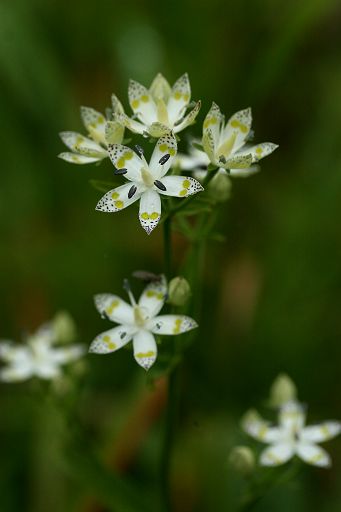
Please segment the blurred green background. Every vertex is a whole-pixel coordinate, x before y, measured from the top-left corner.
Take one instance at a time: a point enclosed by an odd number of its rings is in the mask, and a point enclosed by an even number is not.
[[[188,352],[183,372],[181,415],[174,461],[174,498],[176,512],[233,511],[241,482],[232,475],[226,459],[233,444],[248,441],[239,431],[239,418],[247,408],[261,404],[273,379],[281,370],[289,373],[298,385],[300,399],[309,403],[310,422],[341,416],[341,291],[341,130],[340,3],[332,0],[256,0],[195,2],[187,0],[137,2],[2,0],[0,7],[0,123],[1,153],[0,219],[1,249],[0,338],[19,339],[62,308],[71,312],[79,328],[79,340],[87,346],[96,334],[109,327],[94,310],[92,295],[106,291],[120,293],[123,279],[136,269],[163,271],[162,228],[147,238],[132,207],[116,215],[102,214],[93,210],[102,193],[89,186],[89,179],[112,179],[112,166],[108,160],[98,166],[75,166],[55,158],[64,148],[57,134],[63,130],[83,131],[79,115],[80,104],[104,111],[114,91],[129,110],[126,94],[129,77],[148,85],[159,70],[172,83],[187,70],[191,81],[193,98],[204,101],[198,122],[192,130],[200,136],[201,123],[213,99],[227,115],[252,105],[256,142],[277,142],[281,147],[262,163],[261,173],[246,180],[234,180],[232,199],[224,206],[219,228],[228,240],[210,245],[205,265],[204,298],[199,337]],[[67,449],[59,414],[40,388],[30,384],[0,385],[1,511],[55,512],[116,510],[115,488],[110,489],[110,475],[88,468],[79,451],[66,462],[62,455]],[[116,455],[128,429],[128,443],[140,434],[140,425],[134,414],[141,401],[148,399],[145,376],[127,351],[103,358],[89,355],[86,374],[81,376],[71,402],[83,426],[84,444],[107,461],[112,450]],[[341,439],[327,446],[333,458],[333,470],[307,468],[294,482],[277,486],[255,511],[341,511]],[[162,422],[155,421],[138,448],[132,464],[123,472],[129,483],[136,482],[150,498],[150,512],[157,489],[157,460]],[[176,235],[176,265],[181,266],[184,240]]]

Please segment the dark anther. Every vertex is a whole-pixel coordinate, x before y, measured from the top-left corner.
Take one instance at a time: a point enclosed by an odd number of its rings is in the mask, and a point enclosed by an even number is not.
[[[223,156],[225,155],[221,155],[219,158],[219,162],[223,163],[224,165],[226,162],[226,158]]]
[[[167,190],[164,184],[158,180],[155,180],[154,183],[154,185],[158,188],[163,191],[166,191]]]
[[[120,336],[121,339],[124,339],[127,333],[126,332],[122,332]]]
[[[132,198],[135,193],[137,189],[138,188],[134,185],[133,184],[129,190],[128,195],[129,200],[131,198]]]
[[[119,169],[115,169],[114,172],[115,175],[123,175],[127,173],[127,169],[126,168],[123,168]]]
[[[143,148],[139,145],[135,145],[134,147],[136,152],[140,157],[143,156],[144,152]]]
[[[163,165],[169,160],[170,156],[170,154],[166,154],[162,156],[159,161],[160,164]]]

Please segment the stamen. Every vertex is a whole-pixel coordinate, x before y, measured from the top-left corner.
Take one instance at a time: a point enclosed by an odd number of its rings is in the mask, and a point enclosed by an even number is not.
[[[154,185],[158,188],[163,191],[166,191],[167,190],[164,184],[158,180],[155,180],[154,183]]]
[[[130,189],[129,188],[128,197],[129,199],[133,197],[137,190],[137,187],[134,185],[132,185]]]
[[[127,173],[127,169],[125,168],[121,168],[119,169],[115,169],[114,172],[115,175],[123,175]]]
[[[219,158],[219,162],[223,163],[224,165],[226,162],[226,158],[223,156],[225,155],[221,155]]]
[[[124,279],[123,282],[123,288],[127,293],[128,295],[132,306],[135,307],[136,305],[136,301],[132,293],[129,281],[127,280],[129,279]]]
[[[122,332],[120,336],[121,339],[124,339],[125,338],[127,333],[126,332]]]
[[[163,165],[169,160],[170,156],[170,154],[166,154],[162,156],[159,161],[160,164]]]
[[[139,145],[135,145],[134,147],[137,154],[141,157],[143,156],[144,152],[143,148]]]

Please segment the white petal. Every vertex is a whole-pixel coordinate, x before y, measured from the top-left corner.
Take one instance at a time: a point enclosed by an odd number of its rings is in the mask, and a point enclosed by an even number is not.
[[[61,371],[59,367],[55,362],[51,361],[39,361],[39,363],[35,365],[34,369],[33,374],[40,378],[45,379],[52,379],[58,377],[61,373]]]
[[[269,155],[278,148],[278,145],[271,143],[266,142],[268,143],[260,143],[260,144],[245,148],[246,149],[243,148],[236,153],[234,153],[235,156],[240,155],[252,154],[252,163],[258,162],[261,159]]]
[[[105,143],[105,128],[106,120],[104,116],[92,108],[81,106],[81,115],[84,125],[94,141],[98,142]]]
[[[172,92],[172,90],[168,82],[163,76],[161,73],[158,73],[156,77],[154,79],[149,89],[149,91],[155,101],[162,99],[163,101],[167,102]]]
[[[327,467],[331,465],[331,460],[329,454],[322,448],[316,445],[307,443],[299,442],[296,447],[296,452],[299,457],[304,461],[309,464],[322,467]]]
[[[155,281],[148,284],[141,295],[138,304],[145,312],[148,317],[153,317],[159,313],[163,306],[166,299],[167,293],[167,282],[164,275],[162,275],[159,281]]]
[[[172,165],[177,152],[177,144],[176,139],[172,132],[169,132],[168,134],[160,138],[155,146],[154,150],[149,163],[149,168],[155,178],[158,179],[166,174]],[[160,163],[161,159],[166,157],[166,155],[170,155],[168,159],[164,164]]]
[[[14,353],[15,353],[15,345],[13,341],[7,340],[1,340],[0,345],[0,359],[1,359],[7,362],[7,361],[11,361]]]
[[[78,164],[86,164],[96,162],[100,160],[104,157],[89,157],[84,155],[67,152],[63,152],[58,155],[58,157],[61,158],[61,159],[71,163]]]
[[[97,294],[94,298],[95,305],[102,317],[106,316],[112,321],[118,323],[123,324],[134,325],[134,312],[132,306],[117,296],[112,294]]]
[[[242,425],[244,431],[248,434],[255,439],[262,442],[269,443],[278,443],[283,437],[283,432],[280,428],[276,427],[270,427],[268,422],[265,421],[260,418],[255,417],[249,420],[244,421]]]
[[[140,199],[142,192],[141,193],[142,188],[138,183],[134,184],[131,182],[116,188],[108,192],[101,198],[96,207],[96,210],[107,212],[116,212],[121,210],[129,206],[139,199]],[[136,187],[136,191],[129,199],[128,195],[134,186]]]
[[[81,345],[72,345],[69,346],[53,349],[50,353],[51,358],[50,359],[51,361],[56,363],[63,364],[74,361],[78,359],[85,354],[85,348]]]
[[[182,153],[178,153],[175,162],[174,166],[179,166],[183,170],[203,170],[202,167],[206,167],[209,165],[210,161],[206,153],[195,148],[190,150],[190,154],[188,155]]]
[[[119,114],[124,113],[124,109],[121,103],[115,94],[112,94],[111,99],[112,104],[112,108],[113,114]]]
[[[101,157],[107,157],[107,152],[101,146],[92,140],[78,133],[70,131],[64,131],[59,134],[63,142],[68,148],[77,153],[84,154],[87,156],[92,156],[96,158]]]
[[[157,114],[156,106],[154,101],[150,93],[144,86],[133,80],[130,80],[128,90],[129,102],[132,109],[142,123],[146,125],[150,125],[154,122],[158,121]]]
[[[205,118],[203,125],[203,135],[209,131],[210,131],[212,136],[215,148],[219,145],[220,130],[221,124],[223,121],[224,117],[221,112],[219,106],[213,101],[211,108]]]
[[[211,162],[216,165],[215,150],[216,147],[213,134],[210,128],[204,132],[202,139],[202,144],[205,151],[208,157],[210,162]]]
[[[124,130],[125,130],[124,126],[120,123],[116,121],[108,121],[106,124],[105,133],[105,137],[107,145],[112,144],[119,144],[122,142],[124,135]]]
[[[119,349],[130,341],[136,329],[131,326],[124,325],[120,325],[112,329],[106,331],[100,334],[94,339],[89,348],[89,352],[101,354],[105,354],[113,352]]]
[[[200,110],[201,106],[201,101],[198,101],[195,105],[193,109],[185,116],[181,122],[175,124],[173,128],[174,133],[177,133],[183,130],[187,127],[193,124]]]
[[[341,423],[338,421],[327,421],[320,424],[306,427],[302,429],[300,436],[300,440],[315,443],[326,441],[333,438],[338,435],[341,431]]]
[[[133,181],[137,181],[141,179],[141,169],[146,165],[144,161],[132,150],[126,146],[119,144],[109,144],[108,151],[109,157],[116,169],[125,169],[128,171],[124,176],[128,179]]]
[[[158,138],[163,137],[163,136],[168,134],[170,129],[168,126],[160,122],[153,122],[147,129],[147,131],[151,137]]]
[[[140,203],[139,213],[139,217],[141,225],[145,230],[149,235],[157,225],[160,219],[161,215],[161,202],[159,194],[155,190],[149,189],[142,193]]]
[[[251,153],[246,153],[248,154],[238,154],[234,155],[229,158],[224,162],[220,160],[219,161],[219,165],[223,168],[227,169],[234,168],[240,169],[249,168],[251,165],[252,161],[252,157]]]
[[[239,169],[229,169],[229,173],[232,177],[243,178],[248,177],[259,172],[261,168],[257,165],[252,165],[251,167]]]
[[[299,432],[303,427],[305,420],[305,411],[303,406],[299,403],[295,401],[290,401],[283,405],[280,410],[279,415],[279,422],[281,426],[287,430]]]
[[[112,117],[114,117],[114,121],[116,121],[126,127],[130,130],[135,133],[142,134],[146,131],[148,131],[148,126],[128,117],[126,114],[122,113],[123,114],[116,114]]]
[[[165,195],[169,196],[182,197],[186,197],[204,190],[202,186],[198,181],[191,177],[177,176],[166,176],[160,180],[162,184],[166,187],[166,190],[159,190],[159,193]]]
[[[156,359],[157,355],[157,346],[153,334],[148,331],[144,330],[140,330],[134,335],[133,339],[134,355],[136,362],[146,370],[148,370],[154,363]]]
[[[23,366],[16,365],[12,365],[5,367],[0,370],[0,381],[7,382],[15,382],[25,380],[33,376],[33,368],[31,364],[29,365]]]
[[[289,443],[282,443],[278,444],[274,444],[262,451],[260,458],[260,464],[266,466],[277,466],[283,464],[293,457],[294,453],[294,446]]]
[[[221,137],[220,144],[224,141],[230,140],[232,136],[234,140],[233,148],[233,152],[238,150],[245,142],[249,134],[251,128],[252,120],[252,116],[251,109],[249,108],[244,110],[239,111],[232,116],[227,123],[225,128]]]
[[[184,315],[161,315],[155,317],[149,322],[148,327],[153,333],[163,335],[175,335],[183,333],[191,330],[199,326],[192,318]]]
[[[177,120],[182,118],[185,112],[186,108],[190,101],[191,95],[191,91],[189,79],[187,72],[177,80],[173,86],[171,95],[168,101],[167,107],[169,118],[170,124],[173,125]]]

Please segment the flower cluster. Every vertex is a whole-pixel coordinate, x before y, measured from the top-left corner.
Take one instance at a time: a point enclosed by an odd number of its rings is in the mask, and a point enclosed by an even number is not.
[[[112,98],[112,108],[107,111],[107,119],[95,110],[85,107],[81,108],[82,119],[89,137],[73,132],[64,132],[60,134],[63,141],[72,152],[62,153],[58,156],[67,161],[80,164],[96,162],[109,157],[115,168],[114,175],[121,175],[126,179],[126,183],[107,192],[97,204],[96,209],[103,212],[118,212],[140,200],[139,219],[142,226],[149,235],[161,219],[161,196],[167,196],[184,198],[203,190],[203,186],[196,180],[206,176],[208,171],[216,168],[227,177],[227,173],[233,176],[247,176],[257,171],[256,162],[273,152],[278,146],[269,142],[256,145],[249,145],[252,119],[251,109],[242,110],[233,115],[225,126],[224,117],[218,107],[214,102],[204,121],[203,134],[200,149],[191,146],[189,155],[177,154],[177,134],[195,122],[201,106],[201,101],[191,104],[191,89],[188,75],[184,74],[171,86],[162,75],[158,74],[148,88],[133,80],[129,82],[128,93],[129,102],[134,117],[127,116],[121,103],[114,94]],[[144,156],[144,149],[139,145],[135,145],[134,150],[122,144],[125,128],[136,134],[157,139],[149,164]],[[178,171],[189,170],[193,172],[195,177],[184,176]],[[216,188],[223,186],[226,190],[226,184],[216,176]],[[220,195],[217,189],[217,201],[229,196],[226,191]]]

